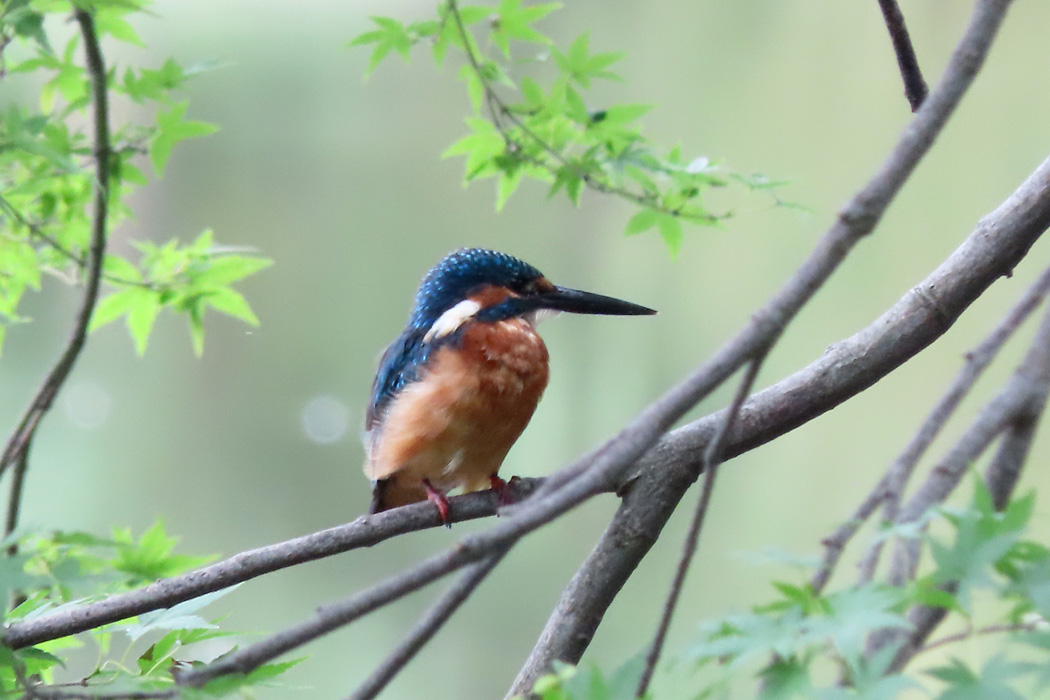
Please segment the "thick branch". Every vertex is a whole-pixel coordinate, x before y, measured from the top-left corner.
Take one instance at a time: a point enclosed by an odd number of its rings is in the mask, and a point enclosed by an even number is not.
[[[943,335],[972,302],[997,279],[1008,275],[1050,224],[1050,159],[1046,160],[998,209],[981,220],[974,232],[944,263],[873,323],[855,335],[832,346],[814,363],[755,395],[742,408],[739,424],[728,441],[727,454],[732,457],[764,444],[826,412],[875,383]],[[570,582],[509,694],[526,694],[537,677],[555,660],[578,663],[610,604],[659,535],[681,497],[702,468],[699,457],[719,423],[721,413],[712,414],[668,434],[640,463],[625,487],[624,501],[598,544]]]
[[[109,163],[111,152],[108,115],[108,102],[105,65],[101,54],[92,16],[87,10],[78,9],[73,13],[80,26],[85,48],[87,69],[91,80],[93,110],[95,177],[94,208],[84,295],[70,339],[60,358],[49,373],[9,439],[0,458],[0,474],[23,458],[40,421],[51,406],[56,395],[68,376],[84,345],[91,316],[97,300],[106,240],[107,204],[109,189]],[[17,511],[21,496],[21,489],[12,492],[10,510]]]
[[[948,390],[933,409],[909,443],[850,518],[830,536],[822,541],[825,551],[821,566],[811,579],[810,584],[818,592],[824,588],[839,560],[844,548],[863,523],[880,505],[884,503],[884,521],[891,522],[897,518],[900,496],[916,465],[984,370],[996,356],[1007,340],[1014,334],[1050,291],[1050,268],[1047,268],[1000,324],[973,350],[966,355],[966,362]],[[883,542],[879,540],[869,550],[861,564],[860,583],[870,581],[877,565]]]

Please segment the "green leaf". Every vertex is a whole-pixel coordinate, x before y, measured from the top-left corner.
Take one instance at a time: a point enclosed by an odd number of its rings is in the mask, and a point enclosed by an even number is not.
[[[220,312],[243,321],[253,326],[258,326],[260,322],[243,296],[234,290],[227,288],[219,288],[205,296],[205,303]]]
[[[523,6],[521,0],[502,0],[496,9],[496,17],[493,22],[490,37],[491,41],[509,58],[510,52],[510,39],[535,43],[546,44],[550,43],[549,39],[530,26],[551,12],[560,8],[561,3],[550,3],[527,6]]]
[[[393,18],[378,16],[369,17],[377,27],[375,30],[361,34],[349,42],[349,47],[371,44],[375,45],[369,60],[366,76],[371,74],[382,60],[389,54],[391,50],[395,50],[407,61],[410,56],[410,51],[413,40],[407,28],[400,22]]]
[[[151,141],[149,148],[149,156],[157,176],[162,175],[174,146],[181,141],[207,135],[216,132],[218,127],[209,123],[184,119],[188,106],[187,102],[176,103],[169,111],[157,113],[157,129]]]
[[[113,293],[99,301],[93,312],[89,328],[89,333],[109,323],[126,313],[138,303],[138,297],[133,288],[129,288]]]
[[[132,287],[125,291],[132,298],[128,303],[126,325],[135,342],[136,352],[139,356],[144,355],[150,335],[161,306],[159,295],[154,290],[138,287]]]
[[[656,226],[660,215],[658,211],[646,207],[634,215],[628,222],[625,229],[625,234],[629,236],[644,232]]]
[[[216,285],[227,285],[243,279],[269,267],[274,263],[271,259],[236,255],[218,255],[210,258],[206,266],[194,274],[193,281],[199,284]]]
[[[194,614],[192,614],[238,588],[241,584],[236,584],[227,588],[216,591],[176,604],[170,608],[158,610],[140,615],[136,622],[121,626],[132,641],[136,641],[148,632],[155,630],[216,630],[217,626]]]

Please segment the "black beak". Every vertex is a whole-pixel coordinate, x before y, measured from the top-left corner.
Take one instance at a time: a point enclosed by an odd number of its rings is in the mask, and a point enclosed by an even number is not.
[[[533,298],[537,308],[548,309],[574,313],[604,315],[648,315],[657,314],[655,310],[636,304],[615,298],[597,294],[563,287],[555,287],[555,291],[543,293]]]

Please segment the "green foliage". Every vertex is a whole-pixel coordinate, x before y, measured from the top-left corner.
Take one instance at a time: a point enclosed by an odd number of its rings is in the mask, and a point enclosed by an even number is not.
[[[70,3],[59,0],[6,0],[0,7],[0,66],[10,75],[29,74],[41,84],[37,105],[10,103],[0,115],[0,349],[8,325],[28,320],[19,314],[20,303],[27,290],[39,290],[45,272],[71,283],[84,275],[92,231],[92,207],[95,170],[91,129],[83,126],[85,118],[90,119],[91,79],[83,65],[81,36],[76,33],[59,48],[52,38],[76,5],[91,10],[103,49],[110,40],[141,46],[142,42],[129,20],[147,4],[136,0]],[[124,315],[138,354],[143,354],[157,315],[164,307],[188,317],[195,353],[203,351],[203,313],[208,307],[256,326],[258,321],[245,299],[230,285],[270,265],[270,261],[243,252],[235,255],[214,243],[208,230],[187,247],[132,241],[141,254],[137,263],[111,252],[105,259],[103,282],[112,290],[94,314],[93,329]],[[110,114],[132,112],[145,121],[111,124],[107,237],[132,214],[125,201],[133,191],[149,182],[141,167],[148,160],[157,178],[165,171],[177,143],[213,133],[217,126],[188,118],[189,103],[175,96],[200,68],[186,69],[170,58],[159,67],[107,65]],[[123,100],[140,106],[134,110],[115,110]]]
[[[556,661],[554,673],[545,675],[538,679],[533,688],[533,693],[542,700],[632,700],[636,697],[635,692],[644,666],[644,656],[639,655],[616,670],[608,679],[595,667],[575,667]],[[643,698],[651,697],[648,693]]]
[[[1043,696],[1050,685],[1050,633],[1046,617],[1050,609],[1050,550],[1024,537],[1036,507],[1033,494],[1016,499],[1002,512],[995,511],[988,490],[978,478],[971,502],[963,508],[933,510],[923,522],[939,521],[952,531],[944,539],[915,532],[909,535],[926,537],[931,549],[931,571],[913,585],[901,588],[873,583],[818,594],[806,583],[773,581],[774,597],[746,611],[702,622],[697,639],[677,656],[675,666],[689,669],[690,697],[845,700],[882,700],[928,696],[941,700],[1016,699]],[[865,648],[870,633],[887,629],[911,632],[906,612],[917,604],[940,606],[951,612],[945,626],[964,626],[965,633],[946,634],[929,648],[951,649],[948,643],[994,634],[995,648],[976,668],[957,658],[923,668],[923,652],[902,672],[890,670],[900,644],[892,644],[877,651]],[[537,682],[534,691],[544,700],[602,700],[632,697],[642,661],[638,658],[606,680],[598,670],[560,666]],[[777,553],[762,558],[797,566],[802,559]],[[972,594],[977,588],[992,595],[978,604]]]
[[[660,151],[642,135],[638,120],[651,108],[647,105],[619,104],[596,107],[586,102],[586,92],[596,80],[621,80],[612,68],[624,55],[610,52],[592,53],[588,34],[580,35],[563,51],[535,26],[561,4],[555,3],[524,5],[521,0],[502,0],[497,6],[461,6],[452,0],[440,3],[435,19],[406,25],[390,17],[372,17],[375,28],[351,40],[350,46],[372,45],[368,74],[393,51],[408,59],[414,46],[430,42],[435,63],[442,66],[450,48],[464,60],[458,75],[466,87],[473,114],[465,120],[469,132],[446,150],[444,156],[464,156],[465,183],[484,178],[496,179],[496,209],[500,211],[525,178],[545,182],[550,198],[562,192],[577,206],[584,188],[620,196],[641,208],[626,225],[628,235],[655,229],[673,254],[678,252],[684,240],[683,221],[700,226],[717,225],[726,215],[714,214],[706,205],[705,196],[711,189],[734,183],[772,192],[777,184],[764,177],[742,177],[715,165],[705,157],[685,158],[679,148]],[[540,81],[554,70],[553,79]]]
[[[0,698],[18,694],[22,679],[34,679],[43,684],[73,683],[79,692],[132,693],[174,690],[174,668],[200,663],[213,656],[198,644],[233,634],[219,629],[217,623],[200,616],[199,611],[235,588],[229,588],[89,632],[91,644],[99,649],[96,665],[85,677],[70,678],[64,660],[73,652],[83,659],[84,637],[59,639],[16,652],[0,646]],[[4,622],[31,617],[99,597],[138,588],[158,578],[175,575],[199,566],[210,558],[182,555],[173,551],[176,542],[158,521],[137,539],[127,530],[116,530],[107,538],[80,532],[29,533],[2,544],[18,544],[19,554],[0,559],[0,585],[7,601],[16,591],[25,601],[5,615]],[[255,687],[268,684],[297,662],[266,665],[249,675],[219,680],[201,690],[181,690],[183,698],[245,697]]]

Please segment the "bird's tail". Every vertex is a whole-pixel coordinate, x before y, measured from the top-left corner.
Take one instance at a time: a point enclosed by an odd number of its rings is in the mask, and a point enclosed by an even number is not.
[[[369,510],[372,514],[400,506],[427,500],[426,490],[421,486],[411,486],[400,483],[393,476],[383,479],[377,480],[374,485],[372,499]]]

